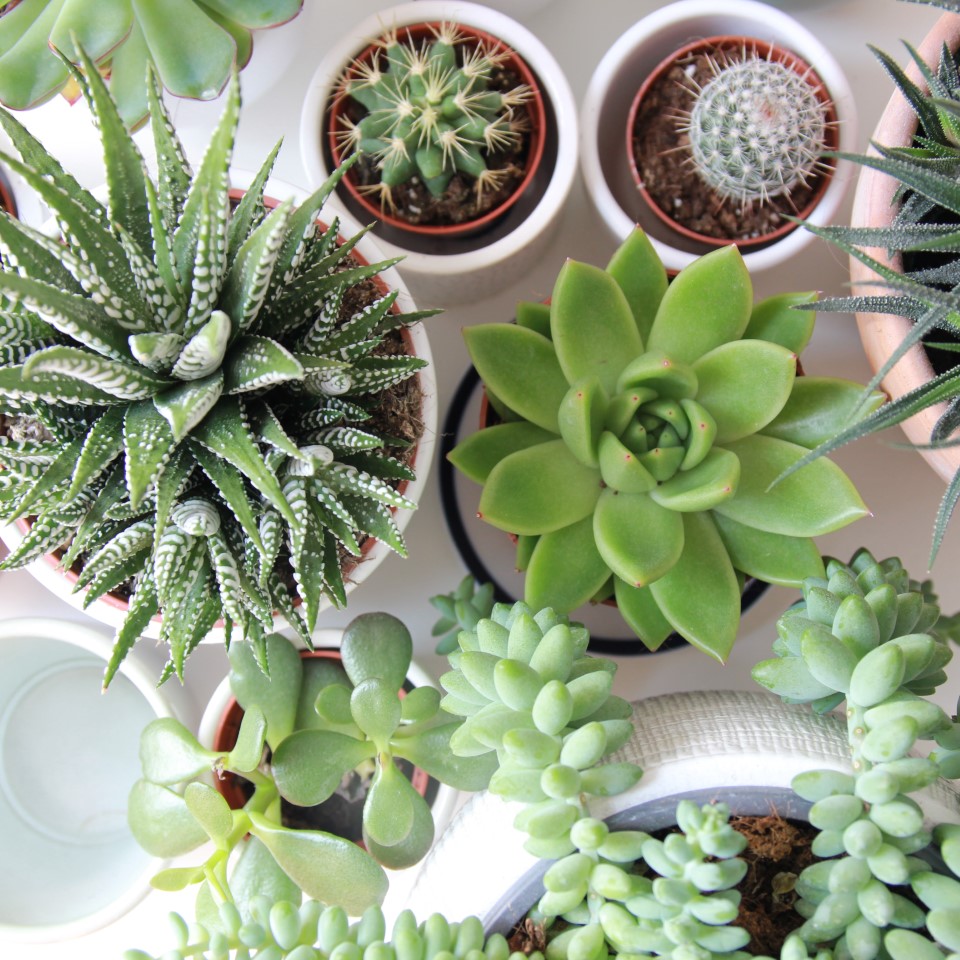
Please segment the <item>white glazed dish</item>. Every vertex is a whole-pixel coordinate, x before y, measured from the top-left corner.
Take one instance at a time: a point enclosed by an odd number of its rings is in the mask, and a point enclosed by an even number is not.
[[[392,7],[365,19],[343,34],[322,59],[312,79],[303,104],[300,129],[302,159],[311,185],[318,186],[329,173],[323,150],[323,118],[335,84],[349,61],[386,27],[424,22],[455,21],[493,34],[518,53],[538,77],[549,113],[553,112],[556,142],[556,155],[545,191],[532,209],[526,211],[523,199],[517,202],[515,212],[507,215],[509,225],[492,229],[492,243],[464,252],[418,252],[397,242],[384,239],[377,225],[372,231],[388,256],[405,256],[401,269],[416,299],[424,306],[457,304],[483,299],[529,272],[552,239],[575,179],[577,160],[577,112],[570,86],[552,54],[532,32],[496,9],[460,0],[422,0]]]
[[[0,881],[0,937],[25,942],[45,942],[77,937],[112,923],[138,903],[149,890],[149,878],[167,864],[141,851],[126,824],[126,796],[139,774],[139,732],[151,719],[175,715],[168,698],[134,656],[128,657],[105,694],[101,694],[101,682],[113,642],[103,631],[79,623],[36,617],[0,622],[0,651],[4,667],[0,675],[0,838],[6,868]]]
[[[626,237],[639,220],[668,270],[680,270],[700,255],[680,246],[681,238],[645,208],[638,195],[625,147],[627,120],[633,97],[649,73],[672,52],[693,39],[724,35],[751,37],[778,45],[797,54],[819,74],[831,96],[837,112],[840,150],[850,152],[857,146],[856,106],[851,88],[837,60],[813,34],[787,14],[755,0],[680,0],[657,9],[637,22],[610,47],[594,71],[581,106],[581,169],[589,198],[617,243]],[[814,238],[800,227],[766,247],[743,254],[750,273],[786,263]],[[808,219],[818,225],[831,223],[856,172],[848,161],[839,161],[824,195]]]

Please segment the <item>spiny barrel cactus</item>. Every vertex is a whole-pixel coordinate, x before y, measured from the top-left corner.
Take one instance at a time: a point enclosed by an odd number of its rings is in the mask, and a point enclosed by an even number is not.
[[[155,67],[165,88],[176,96],[211,100],[223,90],[233,70],[244,67],[252,54],[252,30],[282,24],[297,15],[304,0],[167,0],[161,5],[128,0],[25,0],[1,0],[0,11],[0,102],[16,110],[35,106],[71,84],[70,71],[54,51],[62,51],[79,64],[81,46],[109,79],[110,89],[126,125],[135,126],[146,118],[148,106],[146,79],[148,63]]]
[[[106,680],[158,609],[163,615],[161,633],[179,677],[185,657],[221,617],[260,644],[277,608],[308,642],[322,599],[346,603],[341,563],[368,533],[405,552],[390,508],[413,506],[395,487],[413,472],[392,454],[414,438],[393,437],[383,418],[386,393],[425,364],[401,351],[392,332],[419,316],[391,313],[396,297],[374,279],[393,260],[368,266],[350,257],[359,236],[339,244],[337,221],[320,231],[316,217],[342,170],[297,208],[287,200],[268,213],[262,196],[276,148],[235,210],[230,205],[228,172],[239,108],[239,85],[234,77],[222,117],[196,175],[187,165],[153,80],[149,94],[160,179],[153,184],[94,64],[81,52],[86,76],[71,68],[97,119],[103,141],[108,193],[106,206],[83,188],[7,113],[0,120],[24,159],[3,158],[54,211],[60,238],[48,237],[4,215],[1,220],[0,412],[45,429],[39,439],[5,439],[0,447],[0,520],[35,517],[31,530],[2,566],[12,569],[61,546],[65,568],[80,559],[87,602],[126,583],[132,595]]]
[[[569,612],[590,599],[614,596],[625,620],[649,648],[655,649],[673,629],[715,658],[726,659],[736,635],[740,610],[740,579],[744,574],[781,585],[798,586],[806,576],[822,574],[822,563],[811,537],[842,527],[867,510],[844,473],[825,459],[771,487],[778,476],[853,412],[862,392],[856,383],[796,375],[797,355],[812,334],[813,315],[789,309],[813,296],[791,293],[753,304],[750,280],[738,251],[732,246],[711,253],[684,269],[668,288],[665,271],[645,235],[637,229],[623,244],[605,270],[569,260],[558,275],[550,305],[520,304],[516,324],[484,324],[464,331],[470,355],[504,423],[476,432],[449,454],[454,465],[484,487],[478,512],[494,526],[520,535],[517,565],[526,570],[525,598],[530,605]]]
[[[809,68],[803,74],[788,64],[747,50],[744,58],[729,63],[722,50],[712,64],[715,76],[695,94],[689,117],[681,128],[687,134],[693,167],[703,180],[721,197],[747,204],[788,193],[816,177],[827,142],[828,121],[826,104],[815,94],[820,81]]]
[[[960,725],[928,698],[947,677],[943,669],[953,654],[948,642],[935,631],[940,612],[894,557],[878,563],[867,551],[859,551],[848,565],[829,560],[826,579],[811,579],[804,584],[804,600],[780,618],[774,649],[777,656],[754,667],[754,679],[790,702],[809,702],[820,712],[845,702],[853,774],[814,770],[795,777],[793,788],[811,803],[809,822],[820,830],[811,849],[823,860],[805,869],[798,879],[799,911],[807,920],[798,933],[809,945],[833,945],[837,954],[867,960],[889,955],[897,960],[940,953],[930,939],[916,931],[925,927],[931,938],[954,952],[960,950],[960,882],[931,873],[926,863],[914,856],[935,841],[949,867],[960,874],[960,827],[940,826],[933,836],[925,824],[923,810],[910,795],[934,782],[941,774],[956,775],[955,751],[960,745]],[[925,756],[913,755],[918,740],[935,740],[944,749]],[[909,884],[928,912],[895,890]]]
[[[382,204],[392,205],[392,189],[418,175],[433,197],[442,196],[455,172],[461,172],[473,180],[478,195],[500,184],[504,172],[487,166],[487,154],[518,143],[523,120],[514,111],[530,97],[530,88],[524,83],[504,92],[489,88],[489,79],[508,56],[506,49],[496,49],[465,35],[456,24],[445,22],[433,29],[434,41],[420,44],[410,36],[402,42],[399,28],[390,29],[378,43],[384,54],[352,64],[342,82],[342,90],[367,110],[358,123],[341,114],[340,146],[347,152],[358,149],[377,158],[381,182],[369,188],[378,193]]]

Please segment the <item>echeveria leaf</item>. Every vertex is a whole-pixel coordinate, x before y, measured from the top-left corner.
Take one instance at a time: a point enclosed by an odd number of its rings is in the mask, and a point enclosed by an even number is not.
[[[615,575],[635,586],[646,586],[663,576],[678,560],[683,550],[684,538],[684,526],[682,515],[657,504],[647,494],[618,494],[611,490],[603,490],[594,514],[594,535],[599,552]]]
[[[554,439],[556,435],[524,420],[487,427],[472,434],[459,444],[448,454],[448,458],[455,467],[476,483],[484,483],[493,467],[511,453]]]
[[[764,582],[798,589],[807,577],[824,577],[823,561],[812,539],[770,533],[738,523],[716,511],[713,518],[735,568]]]
[[[483,324],[465,330],[464,335],[471,358],[483,381],[506,405],[532,423],[555,434],[558,430],[557,410],[569,387],[550,340],[531,330],[511,324]]]
[[[593,516],[590,515],[566,527],[539,537],[528,564],[524,586],[524,599],[535,611],[549,606],[559,612],[570,612],[591,599],[609,577],[609,567],[600,554],[595,542]]]
[[[618,577],[614,579],[615,596],[618,608],[625,621],[641,640],[650,651],[657,650],[672,632],[673,628],[660,609],[649,587],[639,587],[629,584]]]
[[[380,865],[367,853],[351,842],[327,833],[311,830],[289,830],[278,826],[259,814],[250,812],[251,833],[261,841],[287,875],[294,880],[306,895],[327,904],[342,906],[350,915],[359,916],[369,906],[381,903],[387,891],[388,881]]]
[[[667,573],[650,584],[651,592],[664,616],[689,643],[723,663],[728,657],[737,633],[740,617],[740,589],[730,559],[708,513],[687,513],[682,515],[684,546],[680,557]],[[690,590],[690,583],[698,584],[695,592]]]
[[[584,380],[575,382],[565,395],[558,412],[558,427],[564,441],[580,462],[588,466],[596,466],[598,462],[598,453],[601,434],[608,416],[609,400],[606,392],[596,377],[589,377]]]
[[[668,284],[667,272],[646,234],[637,227],[618,248],[609,262],[606,269],[623,290],[631,309],[643,343],[647,343],[653,321]]]
[[[693,365],[699,384],[696,401],[712,414],[717,426],[716,442],[721,444],[755,434],[779,414],[791,393],[796,371],[796,356],[781,346],[758,340],[742,340],[719,346],[703,356]]]
[[[523,534],[539,534],[559,529],[584,518],[591,513],[601,492],[600,478],[596,471],[581,464],[560,439],[515,452],[499,462],[491,471],[481,497],[479,511],[483,518],[493,525],[508,532]]]
[[[670,285],[660,304],[647,345],[648,350],[662,352],[675,362],[689,364],[716,347],[741,338],[748,323],[752,309],[752,285],[742,258],[735,245],[729,245],[703,256],[682,270]],[[723,291],[723,297],[715,296],[718,289]]]
[[[741,464],[741,479],[736,497],[715,507],[719,513],[743,524],[773,533],[799,537],[816,536],[839,528],[868,513],[853,485],[843,472],[829,460],[819,459],[774,485],[774,481],[806,452],[805,448],[770,437],[757,435],[727,444],[725,448],[737,456]]]
[[[627,362],[643,351],[643,344],[626,297],[616,280],[602,269],[569,259],[561,269],[554,288],[551,307],[551,335],[557,358],[567,380],[571,385],[588,377],[595,378],[608,394],[613,393],[620,373]],[[592,318],[590,323],[584,322],[586,317]]]
[[[67,68],[48,48],[48,37],[64,4],[64,0],[52,0],[45,4],[36,1],[22,4],[22,10],[13,9],[2,18],[11,21],[4,32],[15,31],[15,35],[4,44],[7,48],[0,59],[3,81],[0,85],[0,101],[14,109],[26,109],[39,103],[53,95],[66,81],[68,74]]]
[[[676,472],[672,477],[651,489],[649,495],[652,500],[666,508],[684,513],[708,510],[733,498],[737,493],[740,477],[740,462],[735,455],[721,448],[713,448],[697,466]]]
[[[754,306],[746,329],[743,335],[744,339],[758,339],[778,344],[796,354],[802,353],[812,335],[816,315],[814,311],[793,309],[795,305],[813,303],[817,296],[814,292],[780,294],[763,299]]]

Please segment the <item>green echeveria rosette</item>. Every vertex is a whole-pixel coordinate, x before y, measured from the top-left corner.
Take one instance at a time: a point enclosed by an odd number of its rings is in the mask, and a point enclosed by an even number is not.
[[[813,300],[810,294],[784,294],[753,305],[751,282],[739,252],[731,245],[696,260],[668,285],[666,271],[639,228],[624,242],[605,270],[568,260],[558,276],[550,305],[520,304],[516,324],[487,324],[465,330],[469,353],[504,423],[475,433],[451,453],[453,464],[484,487],[478,512],[488,523],[520,536],[518,566],[526,570],[525,599],[532,606],[567,612],[590,600],[614,596],[626,623],[653,650],[674,630],[721,661],[727,657],[737,632],[743,576],[796,588],[807,576],[822,576],[823,567],[812,537],[840,528],[868,512],[850,481],[837,466],[823,459],[774,484],[784,471],[855,414],[863,392],[856,383],[830,378],[796,377],[797,357],[812,333],[813,314],[790,309]]]
[[[252,54],[252,30],[282,24],[297,15],[304,0],[152,0],[23,0],[18,4],[5,0],[0,5],[0,102],[13,109],[25,109],[40,104],[62,89],[71,80],[68,69],[53,50],[60,50],[76,63],[80,63],[79,49],[83,49],[109,79],[111,92],[128,127],[145,119],[148,109],[147,66],[152,63],[166,89],[176,96],[212,100],[223,90],[233,70],[244,67]]]

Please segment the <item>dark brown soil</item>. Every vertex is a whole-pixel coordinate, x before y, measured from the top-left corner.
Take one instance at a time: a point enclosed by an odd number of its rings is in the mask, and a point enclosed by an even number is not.
[[[529,132],[523,131],[516,145],[508,149],[495,151],[484,151],[488,169],[504,171],[505,176],[497,186],[485,190],[478,200],[475,178],[456,172],[441,197],[433,197],[418,176],[392,189],[393,207],[388,212],[414,226],[451,226],[477,219],[506,202],[524,179],[530,143]],[[347,175],[358,188],[379,185],[380,179],[375,158],[363,156]],[[511,90],[521,84],[522,79],[515,71],[498,67],[492,73],[487,86],[497,91]],[[353,122],[359,121],[367,112],[359,105],[349,99],[343,113]]]
[[[821,185],[823,173],[812,179],[808,185],[796,188],[790,194],[769,198],[765,202],[742,206],[732,200],[719,197],[698,175],[689,160],[689,138],[680,128],[691,107],[695,85],[703,86],[714,76],[706,53],[694,53],[680,60],[651,86],[638,110],[633,132],[633,149],[638,173],[647,192],[661,210],[681,226],[708,237],[724,240],[749,240],[764,236],[786,225],[785,215],[796,215],[808,205]],[[736,47],[723,53],[728,63],[742,58]]]

